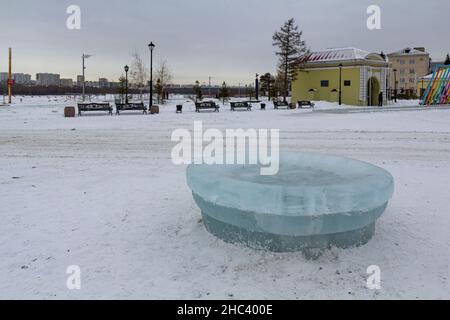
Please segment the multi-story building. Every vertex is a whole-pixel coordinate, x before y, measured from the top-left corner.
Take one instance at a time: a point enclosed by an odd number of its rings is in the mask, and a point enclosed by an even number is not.
[[[12,76],[16,84],[20,84],[25,85],[31,84],[31,75],[27,74],[19,73],[13,73]]]
[[[36,75],[36,85],[41,86],[59,86],[60,84],[60,76],[59,74],[39,73],[37,74]]]
[[[387,54],[390,71],[391,69],[389,82],[391,91],[397,88],[399,93],[405,93],[408,92],[417,94],[417,83],[418,79],[430,73],[430,54],[422,47],[418,47],[414,48],[407,48]]]
[[[83,83],[83,76],[81,75],[77,75],[77,87],[82,87]]]
[[[27,74],[19,73],[13,73],[12,75],[12,79],[16,82],[14,83],[17,84],[27,85],[31,84],[31,75]],[[0,75],[0,84],[1,82],[5,82],[8,80],[9,76],[7,72],[1,72]]]
[[[62,87],[73,87],[73,80],[71,79],[60,79],[60,84],[58,84]]]
[[[7,72],[0,72],[0,83],[6,82],[8,80],[8,76],[9,77]]]
[[[100,88],[108,88],[109,84],[108,85],[108,80],[105,78],[99,78],[98,83]]]

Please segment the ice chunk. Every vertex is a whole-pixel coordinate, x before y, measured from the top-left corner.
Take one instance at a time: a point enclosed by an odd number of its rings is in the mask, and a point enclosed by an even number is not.
[[[375,222],[384,211],[393,193],[394,187],[393,177],[386,171],[371,164],[351,159],[326,155],[306,153],[281,153],[280,158],[280,168],[278,174],[273,176],[261,176],[259,165],[192,165],[188,167],[187,174],[188,185],[192,190],[196,203],[200,207],[206,227],[209,231],[226,241],[233,242],[241,242],[253,247],[265,248],[274,251],[309,250],[313,248],[324,248],[334,245],[345,247],[366,243],[372,237],[375,227]]]

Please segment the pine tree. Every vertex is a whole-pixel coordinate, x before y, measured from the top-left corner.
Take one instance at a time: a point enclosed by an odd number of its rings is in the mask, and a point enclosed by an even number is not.
[[[194,92],[196,96],[196,102],[199,101],[201,101],[203,99],[202,90],[199,82],[198,79],[195,83],[195,85],[193,89],[194,89]]]
[[[283,75],[283,101],[286,101],[286,97],[288,96],[289,84],[296,79],[296,74],[300,66],[300,62],[299,60],[300,56],[308,52],[305,42],[302,39],[303,32],[298,30],[300,29],[293,18],[290,18],[280,29],[280,31],[275,32],[272,37],[273,41],[273,46],[278,47],[276,54],[279,58],[278,68],[278,72]]]
[[[450,54],[447,54],[446,57],[444,64],[445,65],[450,65]]]
[[[222,87],[220,90],[219,94],[219,98],[222,98],[223,103],[225,103],[226,99],[227,101],[230,95],[229,94],[228,86],[227,88],[226,82],[223,82]]]
[[[260,89],[263,93],[268,95],[269,102],[274,95],[271,94],[275,91],[274,90],[275,79],[270,73],[266,73],[260,77]]]

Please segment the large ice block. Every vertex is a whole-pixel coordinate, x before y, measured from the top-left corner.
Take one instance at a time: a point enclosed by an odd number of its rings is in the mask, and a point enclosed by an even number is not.
[[[345,247],[362,245],[369,241],[375,231],[375,221],[382,215],[393,193],[394,185],[393,177],[385,170],[368,163],[347,158],[311,153],[281,153],[280,158],[280,166],[278,174],[271,176],[260,175],[260,165],[190,165],[187,170],[187,182],[193,193],[195,201],[201,210],[205,226],[211,233],[228,242],[239,242],[254,248],[259,248],[277,252],[298,251],[311,252],[311,250],[328,248],[332,246]]]

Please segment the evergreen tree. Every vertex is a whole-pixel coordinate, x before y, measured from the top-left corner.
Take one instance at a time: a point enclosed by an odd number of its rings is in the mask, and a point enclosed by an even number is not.
[[[223,81],[222,88],[220,90],[219,94],[219,98],[222,98],[223,102],[224,104],[225,102],[225,101],[229,99],[229,92],[228,88],[225,81],[224,83]]]
[[[266,94],[269,96],[268,97],[269,102],[274,95],[272,94],[274,91],[275,78],[269,73],[266,73],[260,77],[260,89],[264,95]]]
[[[448,54],[447,53],[446,58],[444,64],[445,65],[450,65],[450,55]]]
[[[196,96],[196,102],[199,101],[201,101],[203,99],[202,90],[199,82],[198,79],[195,83],[195,85],[193,89],[194,89],[194,92]]]
[[[296,74],[300,66],[300,62],[299,60],[300,56],[308,52],[305,42],[302,39],[303,32],[298,30],[300,29],[293,18],[291,18],[281,27],[279,31],[275,32],[272,37],[273,41],[273,46],[277,47],[276,55],[279,57],[278,69],[279,73],[283,75],[283,85],[282,89],[283,95],[283,101],[286,101],[286,96],[287,98],[290,83],[296,79]]]

